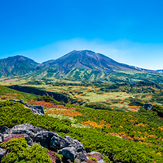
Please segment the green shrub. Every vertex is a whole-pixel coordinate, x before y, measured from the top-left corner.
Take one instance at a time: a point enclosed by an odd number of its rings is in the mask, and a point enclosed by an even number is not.
[[[95,109],[80,107],[75,111],[81,112],[83,116],[77,116],[76,118],[78,123],[85,122],[89,120],[97,123],[98,124],[107,124],[109,125],[101,128],[79,128],[71,127],[70,122],[66,120],[62,120],[44,115],[42,116],[33,114],[30,109],[25,108],[22,104],[17,103],[9,106],[0,107],[0,127],[4,126],[12,127],[18,124],[26,123],[30,123],[34,126],[42,127],[50,131],[56,132],[62,136],[70,136],[75,139],[83,143],[86,151],[88,152],[95,151],[99,152],[107,156],[107,159],[113,160],[114,157],[116,161],[123,160],[123,162],[128,163],[132,162],[136,163],[143,162],[153,162],[153,160],[159,163],[162,163],[163,158],[162,153],[163,155],[163,142],[161,138],[163,137],[163,132],[161,126],[163,126],[163,122],[160,118],[155,111],[149,111],[137,113],[131,112],[120,112],[104,110]],[[141,143],[149,143],[149,145],[141,144],[138,140],[138,142],[126,140],[112,135],[108,135],[108,133],[121,133],[121,131],[132,138],[135,136],[139,138],[143,136],[147,138]],[[17,154],[16,156],[15,153],[11,153],[10,159],[17,158]],[[154,137],[148,137],[148,135],[153,135]],[[139,124],[144,125],[145,127],[137,125]],[[155,137],[158,137],[157,140]]]
[[[25,163],[45,163],[51,163],[51,161],[47,154],[48,150],[47,149],[43,149],[40,145],[36,144],[29,148],[27,148],[27,143],[25,139],[23,138],[18,138],[10,140],[7,142],[1,143],[1,147],[9,150],[9,152],[6,156],[2,158],[1,162],[4,163],[14,163],[18,162]]]
[[[60,104],[60,102],[59,102],[50,96],[44,95],[39,97],[38,97],[33,100],[36,101],[42,101],[49,102],[57,104]]]
[[[163,118],[163,107],[159,105],[154,105],[153,107],[153,111],[156,111],[158,115],[159,116]]]

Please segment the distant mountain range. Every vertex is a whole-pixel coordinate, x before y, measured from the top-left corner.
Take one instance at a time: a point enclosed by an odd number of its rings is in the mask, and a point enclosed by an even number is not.
[[[17,76],[30,74],[39,79],[54,78],[60,78],[70,80],[82,80],[80,81],[87,80],[93,81],[96,80],[102,80],[111,74],[113,74],[119,72],[145,73],[159,73],[156,71],[152,70],[148,70],[140,68],[134,66],[130,66],[126,64],[119,63],[108,57],[102,54],[93,52],[93,51],[88,50],[84,50],[78,51],[75,50],[55,60],[51,60],[44,62],[40,64],[34,61],[33,60],[23,56],[19,56],[9,57],[4,59],[0,59],[0,77],[4,77]]]

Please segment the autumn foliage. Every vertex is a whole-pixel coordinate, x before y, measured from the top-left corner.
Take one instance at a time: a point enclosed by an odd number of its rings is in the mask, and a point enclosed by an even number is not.
[[[73,117],[80,116],[83,114],[75,111],[69,110],[48,110],[47,109],[46,114],[58,114],[56,115],[60,114],[64,114],[66,116]]]

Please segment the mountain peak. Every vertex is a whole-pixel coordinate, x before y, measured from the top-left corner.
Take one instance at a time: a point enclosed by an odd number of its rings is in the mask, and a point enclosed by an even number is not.
[[[0,60],[0,67],[1,73],[0,71],[0,76],[12,76],[23,75],[36,70],[36,68],[38,64],[38,63],[33,60],[28,58],[21,55],[15,55],[17,56],[13,56],[6,58]]]
[[[119,63],[108,57],[102,54],[89,50],[74,50],[69,53],[63,56],[58,59],[49,61],[45,63],[44,64],[45,68],[50,67],[52,68],[57,67],[57,72],[58,70],[59,74],[67,74],[74,69],[85,69],[94,71],[99,72],[102,74],[108,75],[114,71],[120,70],[121,71],[130,71],[137,70],[131,66]]]

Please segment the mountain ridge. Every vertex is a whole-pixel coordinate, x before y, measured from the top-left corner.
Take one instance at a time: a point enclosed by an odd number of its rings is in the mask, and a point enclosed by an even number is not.
[[[69,80],[86,81],[103,80],[107,78],[110,74],[114,74],[118,72],[126,72],[141,73],[139,72],[146,73],[160,73],[157,71],[144,69],[118,62],[100,53],[96,53],[90,50],[74,50],[70,52],[57,59],[51,60],[46,61],[40,64],[29,58],[22,56],[18,55],[13,57],[9,57],[4,59],[0,59],[0,71],[1,69],[0,77],[5,77],[25,75],[30,73],[34,78],[39,79],[50,79],[48,78],[55,79],[64,79]]]

